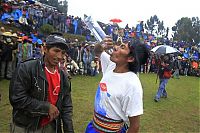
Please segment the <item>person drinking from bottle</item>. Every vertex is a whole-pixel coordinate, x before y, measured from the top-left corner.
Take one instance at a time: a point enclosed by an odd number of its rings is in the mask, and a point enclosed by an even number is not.
[[[142,63],[146,61],[148,53],[145,46],[144,48],[143,45],[136,45],[131,42],[126,42],[118,44],[113,46],[113,51],[110,55],[106,53],[103,46],[108,46],[113,45],[112,39],[108,37],[104,39],[104,45],[96,44],[95,49],[95,53],[100,58],[103,71],[103,76],[98,86],[96,93],[94,105],[94,111],[93,120],[89,122],[86,128],[85,133],[108,133],[106,132],[113,133],[134,133],[139,132],[140,122],[140,117],[143,113],[143,91],[140,80],[136,74],[138,70],[138,66]]]

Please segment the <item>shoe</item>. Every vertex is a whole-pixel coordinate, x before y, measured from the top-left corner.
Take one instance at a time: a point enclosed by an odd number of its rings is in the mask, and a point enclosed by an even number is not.
[[[167,98],[167,95],[163,95],[163,96],[160,97],[162,98]]]
[[[156,98],[155,99],[154,97],[154,101],[157,102],[160,100]]]
[[[166,96],[162,96],[162,98],[167,98],[167,94]]]

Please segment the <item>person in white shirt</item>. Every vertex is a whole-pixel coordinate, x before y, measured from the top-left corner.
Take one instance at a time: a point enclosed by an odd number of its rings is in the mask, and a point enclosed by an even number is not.
[[[96,55],[100,57],[102,69],[103,76],[98,86],[95,98],[94,114],[93,119],[88,125],[86,129],[85,133],[95,133],[110,132],[117,133],[115,132],[124,133],[134,133],[139,131],[140,115],[144,114],[143,113],[143,92],[141,84],[139,79],[136,74],[139,64],[138,56],[136,50],[136,48],[130,45],[132,43],[122,43],[119,45],[115,45],[113,48],[113,53],[110,55],[106,53],[103,49],[103,45],[97,44],[96,43],[95,50]],[[111,38],[107,37],[104,41],[104,45],[113,45]],[[127,130],[127,124],[129,124],[129,128]]]

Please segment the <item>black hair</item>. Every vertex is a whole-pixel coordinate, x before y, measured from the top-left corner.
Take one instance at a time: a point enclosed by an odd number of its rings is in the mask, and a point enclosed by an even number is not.
[[[146,63],[148,58],[149,58],[150,53],[148,48],[145,45],[145,44],[138,40],[132,40],[134,41],[130,41],[129,44],[130,51],[129,56],[131,56],[135,59],[134,60],[133,62],[129,62],[129,70],[135,73],[137,73],[139,69],[140,65],[142,65]]]
[[[28,41],[29,40],[25,39],[24,38],[23,43],[27,43]]]
[[[60,32],[51,32],[50,35],[55,35],[62,36],[64,35]]]
[[[139,68],[139,60],[134,47],[131,46],[129,47],[130,49],[129,57],[130,56],[134,58],[134,61],[133,62],[129,62],[128,64],[129,70],[135,73],[137,73]]]

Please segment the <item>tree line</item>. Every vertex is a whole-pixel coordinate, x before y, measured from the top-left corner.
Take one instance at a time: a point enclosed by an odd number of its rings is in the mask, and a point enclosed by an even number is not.
[[[196,44],[200,43],[200,21],[198,17],[194,17],[190,18],[186,17],[183,17],[177,21],[173,27],[171,27],[171,29],[173,32],[172,36],[173,40],[180,41],[191,42]],[[168,37],[169,31],[169,27],[165,28],[164,26],[164,22],[158,19],[157,15],[153,15],[155,16],[151,16],[150,19],[147,20],[145,24],[145,29],[146,29],[148,34],[153,34],[157,36],[166,37]]]

